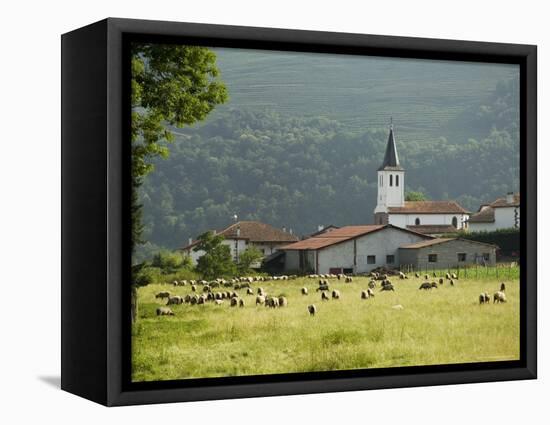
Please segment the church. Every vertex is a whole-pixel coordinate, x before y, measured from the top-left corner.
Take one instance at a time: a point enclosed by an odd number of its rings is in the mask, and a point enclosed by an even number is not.
[[[377,203],[374,213],[374,223],[378,225],[389,224],[432,236],[436,236],[466,228],[470,213],[455,201],[405,201],[405,171],[399,161],[394,135],[393,124],[391,124],[383,163],[378,170],[378,188]]]

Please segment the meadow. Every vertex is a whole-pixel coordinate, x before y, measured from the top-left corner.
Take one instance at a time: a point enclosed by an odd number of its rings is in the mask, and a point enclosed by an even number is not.
[[[151,284],[138,289],[139,316],[132,329],[132,381],[142,381],[319,371],[513,360],[519,359],[519,270],[497,277],[495,273],[471,273],[461,278],[452,287],[447,281],[436,289],[426,291],[417,289],[424,280],[410,274],[407,280],[391,277],[396,292],[381,292],[379,285],[375,290],[375,298],[362,301],[360,294],[370,279],[366,277],[354,277],[352,284],[330,278],[330,287],[341,292],[341,300],[321,301],[320,292],[315,292],[319,281],[305,277],[286,281],[254,282],[252,288],[262,287],[270,295],[285,295],[288,300],[288,307],[273,309],[255,305],[255,295],[247,295],[245,290],[237,291],[246,302],[243,308],[229,306],[228,299],[221,306],[209,302],[203,305],[171,305],[174,316],[156,316],[156,308],[167,303],[154,297],[160,290],[183,296],[191,292],[190,286],[176,287],[166,284]],[[506,284],[507,304],[492,304],[492,294],[499,289],[501,281]],[[479,293],[487,291],[491,296],[491,304],[479,305]],[[317,315],[310,316],[306,306],[313,303],[317,306]],[[309,295],[303,296],[300,289],[308,287]]]

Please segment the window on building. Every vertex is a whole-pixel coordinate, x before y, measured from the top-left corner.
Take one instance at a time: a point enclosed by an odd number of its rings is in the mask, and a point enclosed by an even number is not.
[[[384,176],[380,175],[379,182],[380,187],[384,186],[383,185],[383,177]]]
[[[387,255],[386,258],[386,263],[389,264],[394,264],[395,260],[395,256],[393,255]]]
[[[399,175],[396,175],[395,177],[396,183],[397,188],[399,185]]]
[[[391,186],[389,187],[393,186],[393,175],[390,174],[389,186]]]
[[[437,261],[437,254],[429,254],[428,257],[428,262],[432,263],[436,263]]]
[[[483,253],[483,257],[484,261],[490,261],[490,253]]]
[[[458,228],[458,223],[457,218],[456,216],[452,218],[452,226],[456,228]]]
[[[457,254],[458,258],[458,262],[465,262],[467,257],[467,254],[465,253],[459,253]]]
[[[367,264],[374,264],[376,263],[376,259],[375,255],[368,255],[367,258]]]
[[[420,225],[420,219],[417,217],[415,220],[415,225]]]
[[[343,273],[346,274],[352,274],[353,272],[353,268],[343,268]]]

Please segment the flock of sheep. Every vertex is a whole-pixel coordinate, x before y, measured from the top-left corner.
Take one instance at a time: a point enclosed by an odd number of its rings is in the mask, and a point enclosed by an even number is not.
[[[167,291],[156,293],[155,298],[162,301],[166,300],[166,306],[158,307],[156,311],[157,316],[174,315],[170,305],[186,304],[193,305],[203,305],[210,302],[217,305],[222,305],[227,301],[230,307],[245,307],[245,300],[236,290],[245,290],[247,296],[255,296],[255,305],[271,308],[282,308],[288,306],[288,299],[283,295],[270,295],[261,287],[257,287],[255,292],[251,284],[256,283],[281,280],[293,280],[299,276],[293,275],[285,275],[281,276],[256,276],[238,277],[228,280],[219,278],[211,281],[201,280],[182,280],[173,282],[173,286],[190,286],[192,293],[184,296],[174,295]],[[321,301],[338,300],[342,297],[339,290],[330,288],[329,279],[334,279],[346,283],[353,283],[353,276],[342,274],[311,274],[306,277],[312,279],[318,279],[317,292],[321,292]],[[367,300],[375,297],[374,289],[379,286],[381,291],[395,291],[395,287],[389,279],[387,273],[380,273],[375,271],[370,273],[370,278],[367,288],[360,291],[360,299]],[[453,287],[458,276],[453,273],[446,273],[445,279],[439,278],[438,283],[434,280],[429,283],[430,277],[427,273],[424,277],[424,281],[418,289],[427,291],[438,288],[438,284],[443,285],[446,281]],[[493,303],[506,303],[505,284],[502,283],[499,291],[495,292],[493,296]],[[485,304],[490,303],[491,298],[487,292],[479,294],[479,304]],[[315,316],[318,310],[316,304],[310,304],[306,307],[311,316]],[[309,293],[307,287],[301,287],[301,294],[306,297]],[[399,279],[409,279],[406,274],[399,272]],[[415,278],[420,278],[419,273],[415,273]],[[200,285],[203,294],[198,294]],[[434,272],[432,278],[438,277]]]

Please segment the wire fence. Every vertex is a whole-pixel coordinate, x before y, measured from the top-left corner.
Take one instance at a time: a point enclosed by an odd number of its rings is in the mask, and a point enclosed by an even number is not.
[[[509,279],[519,278],[520,268],[518,262],[510,262],[508,263],[499,263],[493,266],[478,264],[461,265],[459,264],[448,264],[445,268],[439,264],[438,266],[428,263],[418,265],[410,264],[405,264],[400,266],[400,271],[407,274],[414,273],[418,273],[422,275],[428,275],[431,277],[444,277],[448,274],[454,274],[458,278],[467,278],[471,279],[482,278]]]

